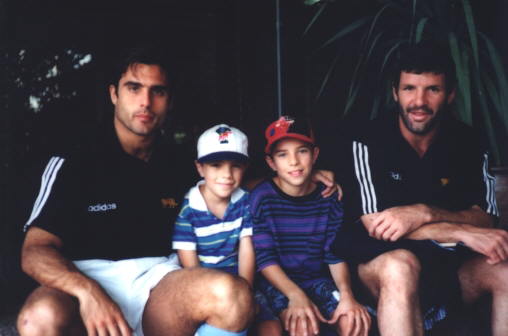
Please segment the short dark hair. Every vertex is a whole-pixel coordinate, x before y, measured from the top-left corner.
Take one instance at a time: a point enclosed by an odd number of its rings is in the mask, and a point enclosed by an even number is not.
[[[117,87],[119,81],[123,74],[134,64],[140,64],[155,65],[159,66],[166,76],[168,84],[171,88],[174,79],[173,76],[174,75],[170,68],[168,57],[166,53],[160,50],[162,49],[153,45],[142,45],[138,46],[126,48],[122,50],[113,65],[109,83]]]
[[[399,58],[394,67],[392,81],[392,85],[394,88],[398,88],[400,80],[400,73],[405,72],[417,74],[426,73],[443,74],[445,78],[446,91],[449,93],[455,89],[456,85],[456,78],[455,65],[448,50],[435,43],[430,42],[421,42],[418,44],[409,46],[402,50]]]

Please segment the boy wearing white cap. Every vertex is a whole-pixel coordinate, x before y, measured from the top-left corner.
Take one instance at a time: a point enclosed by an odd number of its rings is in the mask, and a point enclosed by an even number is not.
[[[177,250],[181,263],[185,267],[191,267],[200,266],[214,268],[239,275],[247,280],[252,287],[253,281],[255,260],[251,238],[252,234],[252,225],[248,209],[248,194],[240,188],[241,181],[248,162],[248,141],[246,135],[239,130],[224,124],[219,124],[205,131],[198,139],[198,156],[195,164],[200,175],[203,179],[190,189],[185,198],[179,215],[176,220],[173,238],[173,248]]]
[[[180,213],[176,220],[173,238],[173,249],[177,250],[182,267],[194,267],[199,266],[222,270],[243,277],[253,287],[255,268],[255,257],[252,239],[252,224],[249,208],[249,194],[240,187],[243,175],[248,163],[248,141],[246,135],[238,129],[221,123],[205,131],[198,139],[196,168],[203,179],[190,189],[184,199]],[[271,311],[261,293],[255,293],[256,301],[259,305],[259,311],[256,317],[257,335],[280,335],[281,330],[275,316]]]

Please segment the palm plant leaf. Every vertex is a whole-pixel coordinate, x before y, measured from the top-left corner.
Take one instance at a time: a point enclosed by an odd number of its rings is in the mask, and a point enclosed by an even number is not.
[[[457,84],[458,88],[461,92],[461,96],[463,100],[463,108],[457,111],[463,121],[472,126],[472,114],[471,91],[471,87],[468,68],[468,64],[467,53],[461,53],[458,40],[456,36],[453,32],[449,32],[449,45],[452,57],[455,63],[456,72],[457,76]]]
[[[303,36],[305,36],[323,12],[327,6],[327,4],[326,2],[322,4],[309,23],[305,29],[303,33]]]
[[[337,32],[334,36],[321,45],[318,49],[318,51],[324,48],[343,37],[354,31],[370,21],[370,17],[364,17],[348,25],[342,29]]]
[[[470,40],[473,54],[473,58],[475,66],[479,68],[479,60],[478,45],[476,31],[477,31],[474,22],[471,5],[468,0],[462,0],[464,11],[465,19]]]
[[[420,19],[416,27],[415,38],[415,43],[419,43],[422,39],[425,27],[429,19],[428,17],[425,17]]]
[[[480,32],[479,35],[484,41],[488,51],[489,59],[492,64],[499,89],[499,97],[501,105],[501,108],[497,110],[501,120],[504,120],[504,125],[507,132],[508,132],[508,82],[504,68],[500,57],[496,49],[490,39]]]

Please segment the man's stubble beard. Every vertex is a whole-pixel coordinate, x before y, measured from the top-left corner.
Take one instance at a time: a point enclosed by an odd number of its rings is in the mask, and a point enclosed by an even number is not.
[[[431,119],[426,123],[421,126],[423,127],[418,127],[418,125],[413,125],[413,122],[410,120],[409,115],[410,111],[417,109],[424,109],[428,114],[428,111],[433,111],[425,105],[423,106],[415,107],[411,108],[406,112],[400,104],[397,104],[398,108],[399,115],[407,129],[412,133],[416,135],[426,135],[437,126],[442,119],[444,115],[449,109],[449,103],[444,102],[439,108],[433,115]]]

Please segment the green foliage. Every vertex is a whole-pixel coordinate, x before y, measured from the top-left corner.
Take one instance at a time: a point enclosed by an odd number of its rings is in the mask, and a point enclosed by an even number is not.
[[[356,18],[350,23],[330,33],[330,37],[325,37],[316,52],[321,52],[334,46],[339,49],[348,49],[360,50],[351,78],[343,78],[350,82],[343,115],[351,113],[363,97],[373,95],[372,91],[366,91],[366,85],[368,81],[376,80],[385,85],[375,95],[372,101],[370,116],[374,117],[390,103],[389,85],[386,85],[387,69],[396,59],[400,48],[426,40],[432,40],[448,47],[455,63],[457,75],[457,90],[455,110],[457,117],[467,124],[484,129],[496,164],[506,164],[508,160],[502,143],[508,133],[508,80],[499,55],[492,41],[478,30],[474,20],[473,10],[469,0],[379,0],[379,9],[371,15]],[[321,4],[304,31],[304,35],[309,35],[312,27],[317,25],[320,17],[335,9],[340,9],[341,3],[337,1],[334,8]],[[320,86],[316,99],[320,98],[326,85],[330,80],[330,74],[337,65],[337,58],[334,58]],[[363,34],[362,38],[354,39],[358,49],[351,48],[346,42],[346,38],[351,38],[355,34]]]

